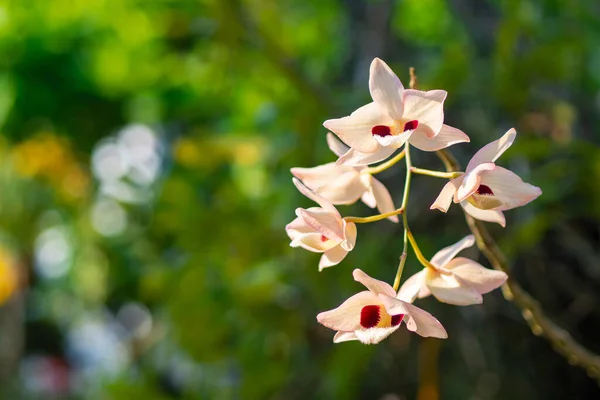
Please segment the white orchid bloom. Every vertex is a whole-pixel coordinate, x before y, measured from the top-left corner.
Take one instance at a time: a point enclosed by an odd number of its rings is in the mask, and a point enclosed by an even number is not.
[[[367,172],[367,167],[355,167],[337,164],[334,162],[311,168],[292,168],[290,172],[310,189],[328,200],[335,205],[351,204],[360,199],[371,208],[377,208],[381,214],[394,211],[395,207],[390,193],[382,183]],[[349,150],[330,133],[328,132],[327,141],[330,148],[339,157]],[[397,223],[399,221],[397,216],[390,216],[390,220]]]
[[[407,329],[424,337],[447,338],[447,333],[439,321],[429,313],[405,301],[396,298],[396,293],[392,287],[385,282],[372,278],[359,269],[354,269],[353,274],[354,279],[364,285],[369,290],[360,292],[350,297],[335,309],[317,314],[318,322],[331,329],[338,331],[334,337],[334,343],[354,340],[358,340],[365,344],[375,344],[380,342],[400,327],[403,320],[406,324]]]
[[[291,240],[290,247],[302,247],[312,252],[323,253],[319,263],[319,270],[338,264],[354,248],[357,232],[356,225],[343,219],[337,210],[328,200],[312,191],[305,186],[294,177],[293,181],[300,192],[321,206],[307,209],[301,208],[296,209],[297,218],[286,226],[286,232]]]
[[[347,165],[366,165],[386,159],[407,142],[423,151],[435,151],[457,143],[470,141],[468,136],[459,130],[443,124],[444,117],[443,104],[448,92],[441,90],[422,91],[404,88],[400,80],[383,60],[375,57],[370,67],[369,87],[373,102],[358,109],[349,116],[325,121],[323,125],[352,148],[338,160],[338,164]]]
[[[488,269],[474,261],[463,257],[454,258],[463,249],[473,246],[475,240],[473,235],[468,235],[460,241],[439,251],[430,261],[435,269],[426,267],[421,271],[407,279],[399,291],[399,296],[412,302],[417,298],[422,298],[432,295],[441,302],[457,305],[464,305],[479,304],[483,302],[482,295],[496,289],[505,282],[508,277],[504,272]]]
[[[490,222],[495,222],[504,227],[506,222],[502,211],[525,205],[541,195],[541,189],[528,183],[523,182],[521,178],[509,170],[498,166],[494,163],[512,144],[516,137],[516,132],[513,127],[501,138],[485,146],[474,155],[468,164],[465,173],[447,183],[431,207],[446,213],[452,201],[460,204],[468,214],[477,219]]]

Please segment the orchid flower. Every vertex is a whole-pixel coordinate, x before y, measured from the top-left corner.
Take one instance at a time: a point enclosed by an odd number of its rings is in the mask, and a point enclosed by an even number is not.
[[[426,267],[421,271],[407,279],[399,291],[399,296],[413,302],[417,297],[422,298],[432,295],[441,302],[457,305],[464,305],[479,304],[483,302],[482,295],[496,289],[505,282],[508,276],[504,272],[487,269],[475,261],[462,257],[454,258],[463,249],[473,246],[475,240],[473,235],[469,235],[458,242],[441,250],[433,256],[430,262],[434,268]]]
[[[427,312],[409,303],[398,298],[393,288],[385,282],[372,278],[359,269],[354,269],[353,274],[354,280],[361,283],[369,290],[360,292],[350,297],[335,309],[317,314],[317,321],[328,328],[338,331],[334,337],[334,343],[354,340],[358,340],[365,344],[375,344],[380,342],[400,327],[403,320],[406,324],[407,329],[424,337],[447,338],[447,333],[439,321]]]
[[[506,222],[502,211],[525,205],[541,195],[541,189],[537,187],[522,181],[520,177],[508,170],[498,166],[494,163],[512,144],[516,137],[516,132],[513,127],[499,139],[481,148],[472,158],[468,164],[465,173],[447,183],[431,207],[437,209],[446,213],[452,201],[461,205],[468,214],[477,219],[490,222],[495,222],[504,227]]]
[[[443,104],[448,92],[441,90],[422,91],[404,88],[400,80],[383,60],[375,57],[370,67],[369,90],[374,101],[358,109],[349,116],[325,121],[323,125],[352,148],[338,160],[338,164],[347,165],[366,165],[386,159],[407,142],[424,151],[435,151],[457,143],[470,141],[468,136],[459,130],[443,124],[444,117]]]
[[[298,180],[293,178],[294,183],[300,192],[321,206],[307,209],[297,208],[296,212],[297,218],[286,226],[286,231],[291,240],[290,247],[302,247],[312,252],[323,253],[319,263],[319,270],[338,264],[354,248],[357,232],[356,225],[343,219],[337,210],[328,200],[309,189]]]
[[[367,172],[367,167],[355,167],[337,164],[333,162],[311,168],[292,168],[291,171],[294,176],[302,181],[307,187],[328,200],[335,205],[351,204],[361,198],[364,203],[372,208],[377,207],[381,214],[394,211],[395,207],[390,193],[382,183]],[[336,155],[342,156],[348,149],[329,132],[327,139],[329,147]],[[397,216],[390,216],[390,220],[397,223],[399,221]]]

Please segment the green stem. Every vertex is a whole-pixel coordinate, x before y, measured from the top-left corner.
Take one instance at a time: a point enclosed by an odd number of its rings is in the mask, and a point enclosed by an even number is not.
[[[408,238],[417,258],[422,265],[428,268],[431,268],[437,270],[437,268],[433,265],[425,258],[420,250],[412,233],[409,229],[408,232]]]
[[[448,172],[435,171],[413,167],[411,169],[413,173],[429,176],[441,178],[453,179],[458,177],[464,174],[465,173],[460,171]]]
[[[400,208],[391,212],[390,212],[377,215],[368,217],[353,217],[351,216],[342,218],[348,222],[361,223],[366,223],[373,222],[385,219],[392,216],[398,215],[403,213],[403,208]]]
[[[403,159],[405,155],[405,151],[403,150],[394,157],[383,163],[375,167],[367,168],[365,171],[371,175],[379,173],[389,168],[394,165],[399,161]]]
[[[393,287],[395,291],[398,291],[399,286],[407,256],[408,240],[408,222],[406,210],[409,196],[412,173],[411,168],[412,167],[410,153],[410,146],[408,142],[406,142],[404,151],[406,164],[406,174],[404,191],[401,208],[404,210],[403,217],[404,232],[403,245],[403,251],[401,256],[399,266],[394,281]]]

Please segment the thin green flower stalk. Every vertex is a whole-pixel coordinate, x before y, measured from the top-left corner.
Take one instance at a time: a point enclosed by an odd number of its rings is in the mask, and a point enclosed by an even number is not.
[[[399,266],[394,281],[393,287],[394,291],[398,291],[407,256],[408,242],[408,229],[407,206],[409,197],[412,174],[411,167],[412,167],[410,153],[410,144],[407,142],[404,149],[406,166],[406,173],[404,190],[401,208],[404,210],[402,217],[404,229],[403,244],[403,250],[400,259]]]

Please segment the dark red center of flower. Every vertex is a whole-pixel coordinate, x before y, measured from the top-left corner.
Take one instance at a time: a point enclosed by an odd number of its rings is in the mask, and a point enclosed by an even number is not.
[[[372,128],[372,135],[376,135],[381,137],[390,136],[391,134],[391,129],[389,126],[381,125],[377,125]]]
[[[321,236],[321,242],[326,242],[328,239],[326,236],[322,235]]]
[[[417,129],[417,128],[419,124],[418,120],[413,120],[405,123],[403,130],[404,131]]]
[[[370,328],[375,327],[379,323],[380,317],[380,306],[376,305],[369,305],[363,307],[361,311],[360,323],[362,327],[366,328]]]
[[[477,188],[476,193],[476,194],[483,195],[494,195],[493,191],[492,190],[489,186],[485,185],[481,185]]]
[[[400,314],[396,315],[392,315],[391,318],[391,324],[392,326],[396,326],[400,324],[403,319],[404,315],[405,314]]]
[[[396,326],[400,325],[400,323],[404,317],[404,314],[399,314],[395,315],[392,315],[392,326]]]

